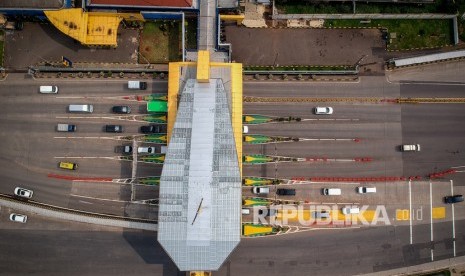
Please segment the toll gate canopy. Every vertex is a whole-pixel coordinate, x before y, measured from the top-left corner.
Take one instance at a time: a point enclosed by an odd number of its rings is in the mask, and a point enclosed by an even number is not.
[[[178,110],[164,164],[160,181],[158,241],[176,264],[181,271],[201,270],[205,271],[218,270],[224,261],[240,241],[241,178],[231,119],[231,109],[222,79],[209,79],[209,82],[199,82],[195,79],[188,79],[181,92]]]

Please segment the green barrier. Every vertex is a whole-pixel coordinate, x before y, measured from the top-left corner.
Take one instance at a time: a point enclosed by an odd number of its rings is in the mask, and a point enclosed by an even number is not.
[[[249,206],[247,207],[258,206],[266,206],[271,205],[272,202],[269,200],[262,198],[244,198],[242,204],[243,202],[243,206]]]
[[[138,181],[140,184],[151,185],[159,185],[160,183],[160,177],[149,177],[145,178],[139,178]]]
[[[262,164],[270,162],[274,161],[273,160],[273,158],[263,155],[258,154],[256,155],[244,155],[243,158],[243,163],[246,164]]]
[[[165,113],[161,113],[157,114],[153,114],[146,116],[143,117],[143,121],[144,120],[148,122],[162,124],[166,124],[167,120],[167,117]]]
[[[144,142],[149,142],[161,144],[166,144],[167,142],[167,135],[164,133],[160,134],[153,134],[147,135],[142,138]]]
[[[254,177],[244,177],[242,183],[243,181],[243,185],[248,186],[254,186],[273,185],[280,184],[281,182],[281,180],[277,179],[266,178]]]
[[[138,160],[143,162],[160,163],[164,163],[165,158],[165,154],[155,154],[151,155],[139,156]]]
[[[142,98],[146,101],[153,101],[157,100],[162,101],[167,101],[167,96],[166,94],[156,93],[158,94],[153,94],[145,96]]]
[[[251,134],[248,134],[243,137],[243,141],[246,143],[251,144],[260,144],[269,143],[273,141],[272,137],[268,136]]]
[[[243,123],[246,124],[258,124],[267,123],[273,121],[273,118],[266,116],[256,114],[254,115],[244,115],[243,118]]]

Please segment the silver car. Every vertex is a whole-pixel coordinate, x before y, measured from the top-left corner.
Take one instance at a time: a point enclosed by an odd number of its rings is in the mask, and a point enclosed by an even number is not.
[[[252,189],[252,193],[258,195],[265,195],[269,194],[270,190],[269,187],[253,187]]]
[[[312,218],[319,219],[328,219],[332,216],[331,215],[329,212],[325,211],[315,211],[313,212],[312,213]]]
[[[33,194],[33,192],[34,191],[19,187],[16,187],[14,191],[14,194],[17,196],[25,198],[32,198]]]
[[[10,217],[10,221],[24,223],[28,222],[27,221],[27,217],[26,215],[11,213],[9,219]]]

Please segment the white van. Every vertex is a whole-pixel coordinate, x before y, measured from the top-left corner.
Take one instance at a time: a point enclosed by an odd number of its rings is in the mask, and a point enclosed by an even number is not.
[[[419,144],[405,144],[407,145],[402,145],[401,147],[402,151],[407,152],[421,151],[419,150],[421,149]]]
[[[361,194],[372,193],[376,193],[376,187],[367,187],[359,186],[361,187],[357,187],[357,192]]]
[[[87,104],[72,104],[70,105],[69,106],[69,112],[73,112],[88,113],[92,113],[93,111],[93,105]]]
[[[40,86],[39,91],[40,93],[49,94],[54,94],[58,93],[58,87],[56,86]]]
[[[324,195],[341,195],[341,189],[337,188],[323,188],[322,191]]]

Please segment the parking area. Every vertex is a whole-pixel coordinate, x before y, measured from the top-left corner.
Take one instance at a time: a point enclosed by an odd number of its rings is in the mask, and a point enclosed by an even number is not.
[[[24,25],[24,29],[20,31],[8,32],[5,35],[4,68],[13,69],[25,69],[30,66],[46,62],[61,62],[63,55],[74,62],[111,63],[136,63],[138,59],[137,55],[138,43],[138,30],[119,28],[117,38],[118,48],[104,49],[90,48],[83,45],[62,33],[51,24],[42,24],[26,22]]]
[[[383,63],[381,55],[383,54],[385,46],[381,36],[381,32],[377,29],[271,29],[249,28],[227,25],[225,29],[226,41],[233,44],[232,59],[245,65],[272,65],[276,66],[297,65],[353,65],[364,56],[363,63],[380,63],[371,69],[381,72]]]

